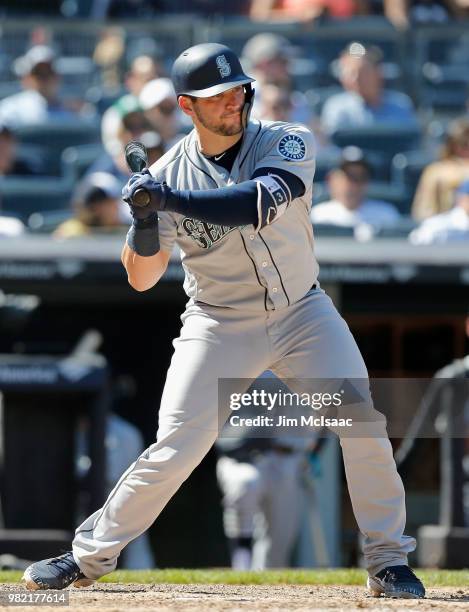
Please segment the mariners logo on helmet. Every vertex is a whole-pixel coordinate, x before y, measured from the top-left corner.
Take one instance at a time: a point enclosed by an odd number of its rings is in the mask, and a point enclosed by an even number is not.
[[[306,153],[306,146],[304,140],[299,136],[295,134],[290,134],[283,137],[280,141],[278,145],[278,152],[285,158],[292,160],[300,160],[304,158]]]
[[[225,56],[226,55],[220,55],[216,57],[216,64],[218,68],[220,74],[222,78],[228,77],[231,73],[231,67]]]

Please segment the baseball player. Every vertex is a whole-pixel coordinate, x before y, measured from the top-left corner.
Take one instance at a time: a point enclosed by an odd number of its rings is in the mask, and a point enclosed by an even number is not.
[[[312,429],[309,436],[285,435],[289,432],[275,430],[268,438],[262,437],[262,427],[244,427],[219,436],[215,446],[219,456],[216,469],[217,479],[222,495],[224,532],[228,540],[232,569],[241,570],[290,567],[296,541],[300,533],[306,498],[306,489],[310,492],[312,484],[309,456],[314,448],[316,457],[326,437],[320,437],[321,431]],[[270,372],[266,372],[252,385],[264,391],[289,393],[289,388]]]
[[[252,79],[244,73],[236,55],[225,45],[206,43],[189,48],[176,59],[171,74],[180,108],[194,123],[194,130],[165,154],[147,172],[134,174],[122,192],[134,216],[121,257],[131,286],[141,292],[155,285],[166,270],[174,244],[178,244],[186,276],[184,286],[189,297],[161,400],[157,440],[126,470],[102,507],[77,527],[72,552],[30,565],[23,577],[29,589],[60,589],[72,584],[83,586],[114,570],[121,550],[148,527],[213,445],[218,433],[218,379],[254,379],[268,368],[281,379],[367,379],[367,369],[348,327],[317,282],[318,266],[314,253],[313,231],[309,219],[315,163],[314,140],[306,127],[289,123],[249,121],[249,113],[253,100]],[[364,553],[372,595],[424,598],[424,586],[407,565],[407,553],[415,549],[415,539],[403,535],[405,523],[404,489],[394,463],[392,449],[383,424],[381,435],[366,437],[340,436],[346,473],[356,520],[364,537]],[[150,203],[144,207],[136,206],[144,190]],[[361,392],[370,400],[368,384]]]

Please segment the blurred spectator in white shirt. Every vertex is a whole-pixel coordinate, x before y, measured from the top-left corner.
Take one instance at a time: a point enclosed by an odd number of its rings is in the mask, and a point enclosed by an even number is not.
[[[418,125],[412,102],[406,94],[396,91],[384,89],[382,70],[382,52],[377,46],[366,47],[358,42],[352,42],[342,53],[339,59],[339,77],[344,91],[330,97],[324,105],[321,120],[323,129],[329,134],[343,128],[354,128],[393,123],[401,125]]]
[[[25,229],[24,225],[19,219],[12,217],[4,216],[0,216],[0,237],[13,237],[21,235]]]
[[[457,189],[455,195],[455,204],[452,209],[444,213],[436,215],[425,220],[410,234],[409,239],[413,244],[438,244],[460,242],[469,242],[469,180],[465,180]]]
[[[370,168],[361,150],[356,147],[346,147],[343,152],[342,160],[337,168],[329,172],[327,179],[331,198],[330,200],[313,206],[311,213],[312,225],[320,223],[351,227],[364,223],[377,227],[390,226],[396,223],[400,218],[400,213],[392,204],[382,201],[367,199],[366,194],[371,174]]]
[[[23,91],[4,98],[0,103],[0,121],[6,123],[12,127],[43,123],[50,121],[71,119],[77,115],[65,107],[59,97],[60,78],[56,69],[56,57],[54,52],[51,48],[44,45],[38,45],[33,47],[23,56],[15,61],[15,70],[20,77]]]

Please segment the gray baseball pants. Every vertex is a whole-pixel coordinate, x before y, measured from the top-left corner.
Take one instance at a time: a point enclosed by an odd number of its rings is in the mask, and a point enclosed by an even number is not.
[[[298,302],[283,310],[264,312],[248,312],[199,304],[189,306],[181,317],[183,325],[180,335],[174,342],[175,348],[161,401],[157,439],[123,474],[102,508],[94,513],[77,528],[73,544],[74,558],[86,576],[95,579],[114,570],[121,550],[151,525],[171,498],[211,448],[218,434],[218,378],[255,378],[269,368],[282,379],[344,378],[367,379],[367,371],[355,340],[330,299],[321,289],[314,289]],[[364,538],[364,556],[368,572],[373,575],[387,566],[407,564],[407,553],[415,549],[415,539],[403,535],[406,517],[404,488],[397,472],[390,443],[383,424],[382,435],[365,437],[341,436],[341,444],[347,481],[356,520]]]

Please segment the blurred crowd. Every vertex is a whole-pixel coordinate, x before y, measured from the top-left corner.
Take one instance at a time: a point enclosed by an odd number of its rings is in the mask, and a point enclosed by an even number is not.
[[[239,12],[259,31],[236,42],[245,71],[256,79],[253,118],[265,121],[291,121],[307,125],[317,137],[317,163],[311,218],[316,236],[348,236],[361,241],[390,236],[417,245],[469,242],[469,35],[445,30],[449,22],[469,17],[469,0],[255,0],[240,2],[141,0],[68,0],[55,3],[36,1],[34,10],[42,14],[78,17],[142,19],[162,13],[191,12],[206,14]],[[130,176],[123,149],[134,138],[145,144],[151,165],[191,129],[179,108],[168,72],[173,58],[184,48],[140,30],[132,39],[120,25],[104,25],[90,48],[79,49],[80,33],[72,46],[54,27],[36,27],[29,32],[21,52],[12,57],[7,21],[0,37],[0,236],[17,236],[37,232],[50,233],[57,241],[95,234],[126,233],[130,220],[128,207],[121,201],[121,189]],[[243,447],[219,449],[218,479],[223,496],[225,530],[229,540],[232,566],[238,568],[287,565],[299,530],[302,507],[293,508],[291,500],[311,495],[310,458],[320,450],[313,444],[299,449],[279,440],[265,453]],[[369,17],[387,19],[390,34],[419,25],[439,25],[438,33],[428,38],[427,57],[405,78],[408,56],[396,53],[388,39],[369,41],[343,31],[339,49],[323,34],[328,24]],[[138,432],[114,415],[107,422],[106,441],[109,467],[106,486],[110,488],[124,467],[144,448]],[[127,567],[152,567],[155,563],[145,535],[125,559]],[[302,41],[290,30],[269,32],[264,22],[311,22],[311,30],[301,24]],[[0,8],[0,15],[15,16],[28,8],[19,0],[5,0]],[[264,512],[263,538],[271,541],[270,549],[258,547],[254,516]],[[284,528],[285,503],[290,514],[290,530]],[[407,40],[406,52],[419,54]],[[128,456],[115,451],[127,447]]]
[[[24,0],[3,0],[0,14],[7,16],[16,16],[26,13],[30,16],[32,12],[37,14],[70,18],[80,17],[133,19],[168,14],[191,14],[207,16],[220,14],[227,15],[249,16],[252,20],[265,21],[292,21],[311,22],[327,18],[345,20],[359,16],[381,16],[389,20],[395,27],[406,28],[415,23],[442,23],[466,17],[469,11],[469,4],[467,0],[223,0],[142,0],[37,0],[33,6]]]
[[[323,58],[318,43],[313,48],[261,27],[258,33],[237,42],[245,71],[256,79],[253,117],[260,120],[299,122],[309,126],[317,138],[317,165],[311,218],[317,235],[348,235],[363,240],[381,236],[405,238],[416,245],[469,240],[469,80],[465,64],[469,43],[467,34],[442,38],[447,48],[434,58],[429,50],[444,46],[438,38],[428,43],[429,55],[419,78],[428,91],[413,92],[399,59],[384,39],[382,44],[361,40],[347,40],[332,56],[325,36]],[[0,38],[0,60],[4,56],[0,94],[0,235],[15,235],[32,231],[49,232],[60,239],[97,232],[126,231],[130,214],[120,198],[120,191],[130,175],[124,158],[124,146],[134,138],[145,144],[152,164],[191,129],[180,110],[168,74],[175,52],[166,50],[165,43],[148,34],[129,39],[123,27],[103,25],[88,55],[62,51],[65,44],[54,28],[38,27],[30,31],[22,53],[8,63],[7,37]],[[373,2],[369,0],[332,2],[276,2],[257,0],[250,4],[251,19],[299,19],[300,13],[316,18],[325,12],[336,19],[382,11],[397,25],[413,19],[441,21],[465,14],[465,0],[438,2]],[[125,2],[96,2],[91,5],[108,10],[117,4],[123,9]]]

